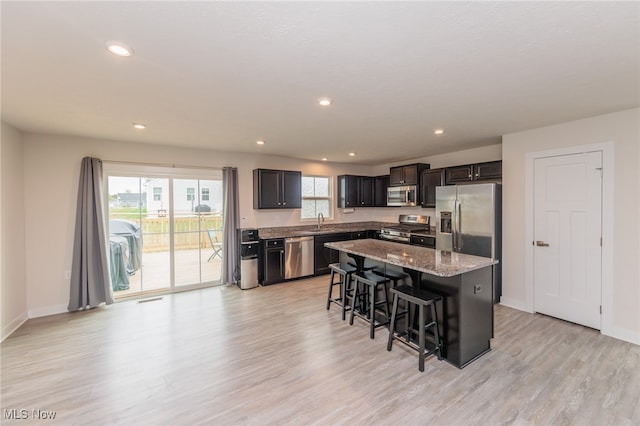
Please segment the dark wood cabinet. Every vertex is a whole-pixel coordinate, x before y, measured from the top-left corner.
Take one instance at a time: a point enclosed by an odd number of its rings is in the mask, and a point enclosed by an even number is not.
[[[502,161],[495,161],[491,162],[464,165],[446,168],[446,185],[471,181],[484,180],[492,180],[501,179],[502,175]]]
[[[328,265],[339,261],[339,252],[335,250],[325,247],[324,244],[328,242],[343,241],[351,239],[351,235],[348,233],[340,233],[336,234],[315,235],[314,242],[314,275],[323,275],[330,272]]]
[[[474,166],[474,174],[475,180],[494,179],[500,179],[502,176],[502,161],[496,161],[492,162],[488,162],[476,164]]]
[[[446,169],[446,184],[452,184],[460,182],[464,182],[473,180],[473,165],[460,165],[462,166],[448,167]]]
[[[435,190],[436,187],[445,185],[445,169],[427,169],[422,172],[420,190],[420,205],[423,207],[435,207],[436,203]]]
[[[338,177],[338,208],[361,207],[372,207],[374,204],[374,181],[375,183],[374,177],[350,175],[342,175]]]
[[[284,239],[266,239],[264,243],[263,251],[264,255],[263,266],[263,285],[268,285],[284,281],[285,276],[284,265]]]
[[[375,180],[374,177],[360,176],[359,197],[360,207],[372,207],[374,204],[374,184]]]
[[[390,179],[390,175],[384,175],[382,176],[376,176],[374,179],[374,194],[373,207],[387,207],[387,195]]]
[[[261,169],[255,169],[253,172],[253,205],[254,209],[270,209],[293,208],[301,208],[302,201],[301,188],[302,173],[299,171],[292,171]]]
[[[412,245],[416,245],[429,248],[435,248],[436,244],[435,237],[433,236],[422,236],[412,235],[410,238],[410,244]]]
[[[390,169],[390,186],[413,185],[418,185],[420,176],[423,170],[428,169],[431,165],[422,163],[416,163],[407,165],[392,167]]]

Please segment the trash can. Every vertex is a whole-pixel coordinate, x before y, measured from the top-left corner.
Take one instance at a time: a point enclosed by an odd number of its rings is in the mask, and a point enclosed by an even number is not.
[[[260,247],[258,233],[258,229],[238,229],[239,244],[238,247],[239,252],[238,254],[239,274],[237,284],[242,289],[250,289],[258,286],[258,260],[260,252]]]

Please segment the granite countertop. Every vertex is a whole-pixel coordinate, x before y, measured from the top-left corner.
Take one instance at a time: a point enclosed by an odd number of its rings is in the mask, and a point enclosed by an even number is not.
[[[498,260],[454,252],[450,252],[380,240],[368,239],[324,243],[326,247],[390,264],[415,270],[443,277],[451,277],[496,264]]]
[[[283,238],[320,235],[350,232],[359,232],[369,230],[378,230],[385,226],[393,225],[392,223],[382,222],[371,221],[367,222],[340,223],[332,224],[323,224],[320,230],[316,230],[316,225],[282,227],[262,228],[259,229],[259,239]]]

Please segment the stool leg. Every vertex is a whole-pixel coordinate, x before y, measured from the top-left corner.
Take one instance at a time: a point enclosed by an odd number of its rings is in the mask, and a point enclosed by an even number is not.
[[[439,335],[439,330],[437,318],[437,311],[435,301],[432,303],[431,312],[432,318],[434,325],[434,338],[437,352],[438,360],[442,360],[442,353],[440,340]]]
[[[348,283],[350,278],[350,274],[345,274],[342,278],[342,283],[340,287],[342,304],[342,320],[344,321],[346,317],[346,310],[347,302],[346,295]]]
[[[422,373],[424,371],[425,351],[425,318],[424,305],[420,304],[419,307],[419,369]]]
[[[369,285],[370,303],[369,313],[370,325],[370,338],[373,339],[375,338],[375,306],[376,300],[375,296],[376,290],[376,285]]]
[[[390,307],[388,297],[388,286],[386,282],[383,285],[382,289],[384,294],[384,299],[385,303],[384,305],[386,318],[385,319],[386,321],[390,321]]]
[[[354,283],[353,282],[352,297],[351,307],[350,322],[349,320],[350,325],[353,325],[355,309],[356,309],[356,301],[359,295],[359,290],[358,292],[359,284],[357,277],[356,276]]]
[[[333,268],[330,273],[330,281],[328,293],[326,308],[328,311],[330,308],[330,304],[332,296],[332,291],[334,283],[335,270],[334,272]]]
[[[398,295],[394,294],[392,310],[389,329],[389,336],[387,344],[387,350],[390,351],[392,350],[392,346],[395,328],[395,325],[398,307]]]
[[[405,338],[407,342],[411,342],[411,331],[410,331],[414,325],[413,322],[414,314],[413,316],[411,312],[415,310],[413,306],[413,304],[408,301],[405,300],[406,309],[407,313],[406,322],[406,330],[407,330]]]

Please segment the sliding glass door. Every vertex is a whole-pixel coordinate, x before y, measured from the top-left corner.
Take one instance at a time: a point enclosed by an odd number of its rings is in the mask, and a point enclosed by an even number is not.
[[[175,250],[175,286],[193,285],[202,282],[220,280],[222,253],[222,188],[221,181],[192,179],[174,179],[173,215]]]
[[[219,284],[222,266],[222,191],[221,172],[213,170],[198,172],[194,171],[145,167],[149,172],[135,174],[124,165],[106,165],[105,170],[108,199],[107,206],[111,283],[116,297],[181,290]]]

